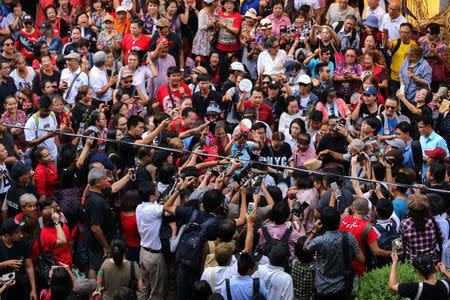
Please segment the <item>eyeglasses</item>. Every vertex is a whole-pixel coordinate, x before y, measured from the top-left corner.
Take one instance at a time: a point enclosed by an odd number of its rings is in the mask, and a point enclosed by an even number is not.
[[[279,48],[279,45],[274,45],[270,48],[274,49]]]
[[[13,43],[5,43],[4,46],[8,46],[6,47],[12,46],[15,44]]]
[[[398,107],[394,106],[385,105],[385,108],[388,109],[394,110]]]

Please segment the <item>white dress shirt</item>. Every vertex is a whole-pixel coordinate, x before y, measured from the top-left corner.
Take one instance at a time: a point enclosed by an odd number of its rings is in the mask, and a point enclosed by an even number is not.
[[[389,39],[391,41],[400,38],[399,32],[400,28],[400,25],[407,22],[407,19],[402,15],[393,20],[391,20],[388,13],[386,13],[382,18],[380,24],[379,22],[380,27],[379,30],[383,32],[383,29],[388,29]]]
[[[91,87],[94,95],[94,99],[104,102],[111,101],[113,92],[112,88],[108,88],[108,90],[101,97],[97,96],[97,92],[101,91],[108,83],[108,79],[106,71],[106,67],[102,70],[95,66],[91,69],[89,76],[89,84]]]
[[[67,89],[64,91],[63,98],[68,104],[74,104],[75,102],[75,98],[78,92],[78,90],[81,86],[85,85],[89,85],[89,81],[88,77],[86,73],[82,72],[80,66],[76,71],[72,73],[69,68],[67,68],[63,69],[61,74],[60,81],[60,85],[61,85],[63,81],[67,83]],[[71,89],[69,88],[72,84],[72,82],[75,78],[81,71],[81,73],[77,78]],[[69,96],[67,93],[70,92]]]
[[[371,9],[368,5],[365,12],[365,18],[367,19],[368,16],[373,15],[377,17],[378,21],[378,25],[380,28],[382,18],[386,13],[385,9],[379,5],[375,9]]]
[[[141,238],[141,246],[153,250],[161,250],[161,243],[159,233],[162,221],[163,213],[163,205],[158,204],[155,202],[144,202],[137,206],[136,211],[136,218],[138,230]]]

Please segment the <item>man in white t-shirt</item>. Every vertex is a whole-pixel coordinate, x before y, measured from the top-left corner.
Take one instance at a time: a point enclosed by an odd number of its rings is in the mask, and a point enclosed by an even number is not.
[[[225,279],[229,279],[237,274],[237,269],[236,265],[230,266],[232,259],[233,254],[235,247],[233,242],[220,242],[215,248],[214,255],[215,253],[215,259],[219,266],[209,267],[205,268],[201,277],[201,280],[207,281],[210,285],[214,293],[221,293],[221,287]]]
[[[113,89],[112,88],[117,82],[118,75],[113,76],[108,79],[105,65],[107,56],[105,52],[99,51],[94,54],[93,58],[94,66],[91,70],[89,74],[89,84],[91,87],[94,94],[94,99],[98,101],[105,102],[112,100]]]
[[[269,259],[271,264],[259,265],[257,270],[252,277],[261,279],[265,284],[269,298],[267,299],[276,300],[293,300],[294,298],[293,283],[291,275],[284,271],[284,267],[288,261],[290,253],[287,247],[277,244],[279,245],[273,245],[271,249]]]
[[[39,110],[26,121],[24,133],[26,141],[29,147],[40,146],[45,146],[49,151],[52,157],[52,161],[55,166],[57,161],[58,153],[54,138],[58,134],[56,133],[57,127],[57,122],[55,114],[51,110],[52,102],[50,98],[46,96],[40,96],[38,103]],[[61,123],[60,130],[61,131],[65,130],[65,125]],[[51,130],[53,132],[48,132],[47,130]],[[38,129],[44,129],[42,130],[36,130]]]

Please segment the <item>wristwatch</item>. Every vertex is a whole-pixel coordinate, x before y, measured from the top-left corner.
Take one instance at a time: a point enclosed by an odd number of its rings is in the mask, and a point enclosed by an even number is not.
[[[56,221],[55,220],[54,225],[56,225],[60,224],[60,221]]]

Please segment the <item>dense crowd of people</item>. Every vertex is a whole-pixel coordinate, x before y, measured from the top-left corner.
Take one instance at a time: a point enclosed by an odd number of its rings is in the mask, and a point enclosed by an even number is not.
[[[416,299],[447,299],[450,292],[450,227],[450,152],[450,69],[440,26],[434,22],[418,29],[408,22],[400,0],[383,1],[265,0],[123,0],[43,0],[33,1],[1,0],[0,25],[0,194],[2,218],[0,229],[0,299],[142,299],[352,299],[360,278],[373,269],[392,264],[390,277],[384,286],[401,296]],[[397,264],[410,260],[422,282],[397,282]],[[445,280],[436,280],[435,271],[439,270]]]

